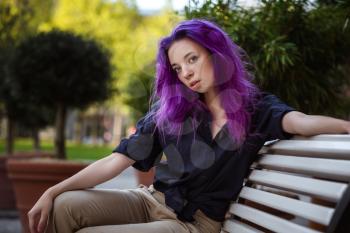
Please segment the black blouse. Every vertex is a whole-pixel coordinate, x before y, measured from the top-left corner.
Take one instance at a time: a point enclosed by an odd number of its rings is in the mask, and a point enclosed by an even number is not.
[[[229,137],[227,126],[225,124],[213,140],[210,128],[211,120],[210,114],[204,117],[200,124],[193,129],[190,119],[183,124],[183,131],[179,139],[174,135],[165,135],[164,139],[155,128],[155,124],[151,117],[144,117],[137,123],[136,132],[127,139],[123,139],[113,152],[121,153],[136,161],[132,166],[141,171],[147,171],[155,165],[156,173],[154,183],[154,187],[165,194],[165,203],[176,212],[178,218],[183,221],[193,221],[193,214],[200,208],[207,216],[217,221],[224,221],[225,214],[231,201],[236,199],[242,187],[243,182],[258,152],[265,142],[271,140],[288,138],[292,136],[283,131],[281,122],[284,115],[294,109],[281,102],[275,95],[263,94],[255,106],[251,121],[250,132],[241,146],[236,146]]]

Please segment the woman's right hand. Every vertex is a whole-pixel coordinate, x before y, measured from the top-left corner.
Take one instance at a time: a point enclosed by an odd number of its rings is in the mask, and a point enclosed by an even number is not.
[[[39,233],[44,232],[48,222],[48,218],[51,210],[52,208],[54,198],[49,189],[43,194],[32,208],[28,213],[29,227],[31,233]]]
[[[106,181],[120,174],[124,170],[128,167],[132,165],[135,161],[126,156],[122,154],[116,153],[112,153],[112,154],[93,163],[76,174],[69,178],[59,183],[45,191],[43,195],[39,199],[33,207],[28,213],[30,233],[39,233],[44,232],[47,225],[49,214],[50,214],[55,197],[64,192],[72,190],[84,189],[93,187],[96,185]]]

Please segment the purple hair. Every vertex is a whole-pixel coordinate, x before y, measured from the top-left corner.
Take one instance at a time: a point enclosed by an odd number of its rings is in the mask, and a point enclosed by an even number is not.
[[[223,30],[209,21],[197,19],[191,19],[193,20],[183,21],[175,27],[171,34],[160,41],[156,65],[156,70],[155,91],[153,99],[158,101],[158,107],[155,113],[155,124],[164,137],[164,132],[179,136],[183,133],[183,124],[189,119],[194,128],[201,120],[204,114],[209,114],[208,110],[202,99],[201,95],[187,88],[179,79],[176,73],[171,67],[168,56],[168,50],[172,43],[185,37],[190,39],[207,49],[211,55],[211,59],[213,63],[215,80],[214,84],[218,92],[221,104],[225,111],[227,118],[227,124],[230,136],[236,141],[241,143],[246,136],[250,123],[251,116],[249,111],[247,110],[249,106],[254,106],[255,97],[258,92],[257,88],[249,81],[249,74],[245,68],[242,58],[243,50],[238,47]]]

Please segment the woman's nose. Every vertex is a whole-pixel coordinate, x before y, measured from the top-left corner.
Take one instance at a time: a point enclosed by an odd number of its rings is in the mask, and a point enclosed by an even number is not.
[[[188,80],[189,79],[192,77],[193,73],[192,69],[186,68],[183,69],[183,74],[184,78]]]

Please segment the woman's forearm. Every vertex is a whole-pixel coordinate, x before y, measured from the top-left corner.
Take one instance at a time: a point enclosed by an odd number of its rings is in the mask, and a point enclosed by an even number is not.
[[[134,161],[127,157],[121,154],[114,153],[91,164],[87,167],[71,177],[67,179],[48,189],[47,192],[54,198],[58,195],[66,191],[80,189],[90,188],[96,185],[106,181],[120,174],[121,172],[134,163]]]
[[[291,112],[286,114],[282,121],[283,129],[287,132],[291,133],[305,136],[309,136],[321,134],[335,134],[350,133],[350,122],[343,120],[325,116],[313,115],[307,115],[300,112]]]
[[[329,134],[335,134],[350,133],[347,129],[347,127],[350,123],[347,121],[330,117],[324,116],[312,115],[308,115],[305,119],[305,121],[302,127],[299,127],[299,132],[303,135],[307,135],[305,136],[311,135],[324,134],[328,133]]]

